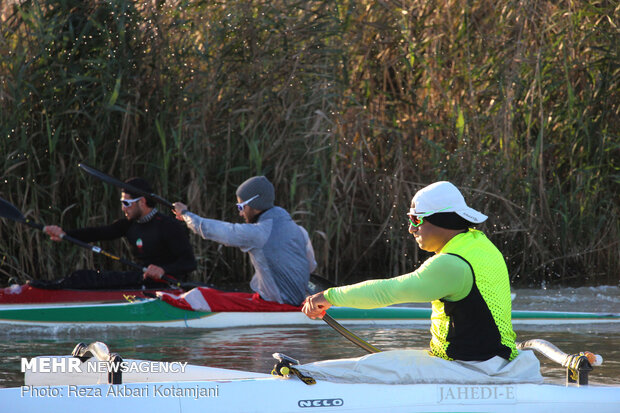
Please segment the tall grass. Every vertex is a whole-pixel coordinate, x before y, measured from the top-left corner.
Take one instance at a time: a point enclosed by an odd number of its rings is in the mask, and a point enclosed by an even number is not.
[[[108,222],[120,216],[117,191],[82,173],[76,166],[81,160],[120,178],[141,175],[154,182],[159,194],[171,200],[183,200],[198,214],[219,219],[236,220],[234,189],[250,175],[265,174],[276,184],[277,202],[311,233],[321,273],[340,283],[409,272],[425,257],[406,233],[405,211],[414,192],[432,181],[448,179],[462,188],[469,203],[491,217],[482,227],[505,254],[514,285],[618,283],[620,226],[618,216],[620,83],[617,8],[613,2],[491,1],[374,2],[370,1],[207,1],[143,2],[131,1],[29,0],[3,4],[0,14],[0,194],[34,220],[71,227]],[[55,278],[84,265],[110,268],[113,264],[50,241],[42,234],[2,219],[0,226],[1,275],[4,279]],[[193,237],[200,268],[195,279],[222,283],[247,281],[251,269],[244,253]],[[123,254],[120,242],[101,245]]]

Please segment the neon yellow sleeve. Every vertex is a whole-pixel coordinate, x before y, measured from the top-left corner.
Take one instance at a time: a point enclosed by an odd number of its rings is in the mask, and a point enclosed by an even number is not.
[[[438,254],[428,259],[414,272],[389,279],[371,280],[347,286],[331,288],[326,291],[324,297],[333,305],[360,308],[376,308],[395,304],[413,302],[428,302],[443,298],[449,301],[457,301],[467,296],[471,289],[473,282],[473,276],[470,266],[461,258],[448,254]]]

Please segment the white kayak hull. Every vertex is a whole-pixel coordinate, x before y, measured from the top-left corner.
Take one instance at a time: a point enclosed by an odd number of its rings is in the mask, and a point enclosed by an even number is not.
[[[293,374],[287,378],[268,374],[192,365],[179,362],[162,362],[143,360],[122,360],[118,354],[111,353],[104,343],[96,342],[89,345],[78,344],[70,356],[41,356],[30,359],[22,359],[22,369],[25,373],[24,386],[0,390],[0,399],[13,413],[30,412],[62,413],[92,411],[97,412],[133,413],[139,411],[198,413],[209,412],[267,412],[271,413],[305,411],[332,412],[529,412],[592,411],[598,413],[617,412],[620,405],[620,386],[531,384],[531,380],[522,379],[520,383],[490,381],[486,378],[474,381],[448,373],[430,383],[404,384],[343,383],[317,379],[315,384],[307,385]],[[554,351],[561,353],[558,348],[546,349],[538,345],[538,351],[544,351],[548,356]],[[286,356],[274,354],[279,360],[278,370]],[[109,376],[110,369],[123,372]],[[550,343],[537,340],[551,347]]]
[[[18,388],[0,389],[0,400],[14,413],[31,412],[62,413],[90,411],[124,413],[144,411],[196,413],[213,412],[223,413],[256,412],[370,412],[514,412],[543,413],[573,411],[580,412],[617,413],[620,405],[620,387],[587,386],[579,387],[545,384],[461,385],[457,383],[401,385],[373,384],[344,384],[318,381],[315,385],[306,385],[296,378],[254,377],[249,373],[249,378],[228,378],[181,382],[157,382],[116,384],[23,386]],[[222,374],[222,369],[212,369],[215,375]]]

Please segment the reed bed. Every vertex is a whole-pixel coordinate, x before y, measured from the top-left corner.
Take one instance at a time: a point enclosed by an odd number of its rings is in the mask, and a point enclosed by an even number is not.
[[[450,180],[462,189],[469,203],[491,217],[481,227],[505,254],[514,286],[617,284],[620,266],[619,175],[620,51],[616,1],[391,1],[309,0],[145,1],[21,0],[1,3],[0,17],[0,194],[34,221],[71,227],[100,224],[119,218],[118,191],[84,174],[76,165],[81,161],[122,179],[139,175],[153,181],[158,193],[171,201],[184,200],[196,214],[219,219],[236,220],[234,189],[248,177],[263,173],[276,185],[277,199],[311,235],[322,275],[339,284],[411,272],[426,256],[407,233],[405,213],[414,191],[437,180]],[[0,284],[36,279],[54,279],[83,266],[110,268],[116,265],[67,245],[50,242],[44,234],[6,220],[0,220]],[[242,252],[192,237],[200,268],[194,279],[222,284],[247,282],[252,267]],[[127,253],[119,241],[100,245],[119,254]]]

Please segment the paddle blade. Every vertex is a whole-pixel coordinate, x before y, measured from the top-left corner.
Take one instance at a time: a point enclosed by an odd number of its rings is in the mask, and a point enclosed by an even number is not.
[[[38,229],[43,230],[44,226],[41,224],[33,222],[25,218],[21,212],[13,205],[4,199],[0,197],[0,217],[6,218],[16,222],[22,223],[34,228]]]
[[[102,172],[83,163],[79,163],[78,166],[86,172],[91,175],[103,181],[120,188],[123,189],[127,188],[133,192],[139,193],[144,192],[121,181]]]
[[[79,163],[78,166],[86,172],[91,175],[105,182],[115,186],[123,190],[127,190],[133,193],[135,193],[161,203],[167,206],[172,209],[173,207],[172,203],[165,199],[153,193],[148,192],[140,189],[134,186],[121,181],[83,163]]]
[[[0,216],[17,222],[25,223],[25,218],[19,210],[13,205],[4,199],[0,197]]]

